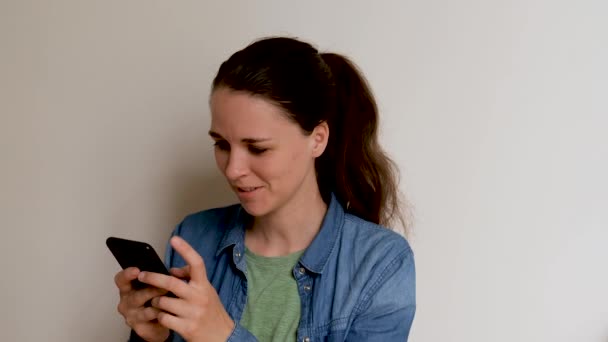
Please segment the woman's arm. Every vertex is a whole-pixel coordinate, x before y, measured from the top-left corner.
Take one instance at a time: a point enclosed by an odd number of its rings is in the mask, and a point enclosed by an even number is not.
[[[366,292],[356,310],[356,316],[346,336],[346,340],[351,342],[358,341],[407,341],[411,326],[414,318],[416,305],[415,296],[415,266],[412,250],[408,247],[406,251],[401,253],[385,267],[378,279]]]

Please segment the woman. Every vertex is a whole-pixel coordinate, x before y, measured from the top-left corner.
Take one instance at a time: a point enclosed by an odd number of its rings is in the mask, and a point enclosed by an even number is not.
[[[378,144],[376,103],[364,79],[349,60],[338,54],[320,53],[309,44],[290,38],[270,38],[258,41],[237,52],[222,64],[213,82],[210,104],[212,117],[210,136],[214,140],[216,164],[240,199],[240,204],[201,212],[188,216],[174,231],[165,257],[173,277],[129,268],[117,274],[116,283],[121,295],[119,310],[133,330],[132,340],[165,341],[406,341],[415,311],[415,275],[412,251],[404,238],[383,226],[400,217],[396,181],[392,165]],[[135,291],[130,285],[135,278],[151,287]],[[171,291],[177,298],[162,296]]]

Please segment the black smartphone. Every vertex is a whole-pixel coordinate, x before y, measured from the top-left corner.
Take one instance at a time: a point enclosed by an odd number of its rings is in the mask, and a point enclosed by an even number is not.
[[[106,244],[122,268],[125,269],[129,267],[136,267],[141,271],[153,272],[168,275],[170,274],[160,257],[150,245],[144,242],[130,240],[114,237],[110,237],[106,239]],[[132,282],[134,288],[139,289],[144,288],[149,285],[139,282],[137,279]],[[168,295],[172,296],[173,294],[169,293]]]

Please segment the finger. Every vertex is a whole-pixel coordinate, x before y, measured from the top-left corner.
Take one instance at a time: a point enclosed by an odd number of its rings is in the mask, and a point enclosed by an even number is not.
[[[128,303],[130,307],[134,307],[136,308],[144,306],[144,304],[152,298],[161,296],[167,293],[167,290],[162,288],[152,287],[148,287],[141,290],[136,291],[131,295],[129,296]]]
[[[174,276],[183,279],[189,279],[190,277],[190,270],[189,272],[190,265],[189,267],[188,265],[181,268],[172,268],[170,269],[170,273]]]
[[[192,290],[185,282],[178,278],[158,273],[150,272],[139,272],[138,280],[142,282],[158,288],[164,289],[171,292],[179,297],[184,299],[189,298]]]
[[[173,315],[162,311],[158,313],[158,322],[163,326],[167,328],[176,332],[182,336],[184,336],[184,330],[185,320]]]
[[[147,307],[145,308],[137,311],[136,318],[138,323],[139,322],[149,322],[158,318],[158,314],[160,313],[160,309],[153,307]]]
[[[116,285],[121,293],[125,293],[132,290],[132,281],[137,278],[140,272],[137,268],[133,267],[129,267],[121,271],[116,274],[114,280]]]
[[[208,282],[205,265],[203,260],[199,253],[194,250],[187,242],[178,236],[173,236],[170,241],[172,246],[182,257],[190,267],[190,278],[192,283],[200,285]]]
[[[155,307],[163,311],[165,311],[179,317],[189,317],[190,307],[188,303],[185,300],[177,298],[173,298],[165,296],[161,296],[153,299],[151,303],[153,307]]]

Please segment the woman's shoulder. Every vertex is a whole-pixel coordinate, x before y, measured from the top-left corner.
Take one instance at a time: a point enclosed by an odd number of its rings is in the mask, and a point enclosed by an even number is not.
[[[409,273],[414,266],[414,254],[410,245],[404,236],[384,226],[370,222],[353,215],[346,214],[338,248],[337,260],[338,264],[347,263],[357,270],[352,276],[356,278],[364,273],[368,279],[380,279],[386,277],[388,273],[401,272]],[[370,285],[373,281],[366,286]]]
[[[353,312],[360,313],[368,309],[373,303],[379,311],[399,310],[413,302],[413,295],[415,291],[415,269],[413,252],[407,240],[400,234],[383,226],[365,220],[350,214],[346,214],[338,242],[333,250],[335,268],[330,274],[340,272],[340,276],[335,278],[338,289],[349,289],[344,294],[334,293],[335,296],[344,297],[342,302],[351,303]]]
[[[387,253],[396,255],[399,254],[403,255],[412,254],[412,250],[408,241],[404,236],[389,228],[363,219],[357,216],[350,214],[345,214],[344,225],[342,239],[347,240],[359,249],[363,251],[373,252],[374,251]]]

